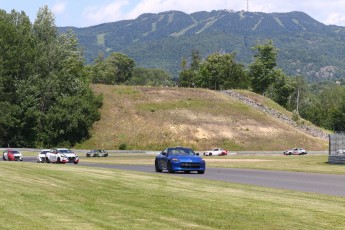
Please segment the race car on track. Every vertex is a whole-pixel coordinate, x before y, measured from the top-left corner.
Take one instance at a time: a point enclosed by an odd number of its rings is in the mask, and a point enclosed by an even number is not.
[[[227,150],[220,148],[215,148],[213,149],[212,149],[203,153],[203,155],[208,156],[223,156],[227,155]]]
[[[296,148],[288,150],[287,150],[282,153],[285,155],[306,155],[307,153],[307,151],[301,148]]]
[[[23,161],[23,157],[20,151],[16,150],[15,150],[8,149],[3,152],[3,160],[6,161],[6,160],[11,161]]]
[[[79,156],[69,149],[65,148],[55,148],[46,153],[46,162],[49,163],[71,163],[78,164],[79,162]]]
[[[198,153],[195,153],[192,149],[188,148],[180,147],[174,147],[170,148],[165,148],[160,154],[156,156],[155,161],[155,168],[156,172],[161,172],[166,169],[169,173],[173,173],[177,171],[184,171],[185,173],[189,173],[192,171],[196,171],[200,174],[204,174],[206,167],[205,161],[200,157]]]
[[[106,157],[108,156],[108,152],[107,151],[102,149],[97,149],[99,150],[90,150],[90,151],[86,153],[86,157]]]
[[[50,153],[50,149],[44,149],[38,154],[37,159],[37,163],[42,163],[46,162],[47,157],[46,155],[49,151]]]

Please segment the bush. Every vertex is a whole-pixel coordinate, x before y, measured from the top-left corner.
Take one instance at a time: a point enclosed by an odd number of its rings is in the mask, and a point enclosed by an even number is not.
[[[300,119],[300,117],[297,111],[295,110],[294,109],[292,116],[292,120],[296,122]]]
[[[119,145],[119,150],[126,150],[127,149],[127,145],[124,143],[123,143]]]

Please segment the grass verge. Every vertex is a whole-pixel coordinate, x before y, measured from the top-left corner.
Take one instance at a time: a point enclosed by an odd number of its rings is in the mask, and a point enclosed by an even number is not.
[[[37,164],[18,162],[0,162],[0,191],[2,195],[0,199],[0,220],[2,229],[163,229],[311,229],[343,229],[343,222],[345,210],[345,198],[296,192],[205,180],[182,178],[167,174],[154,174],[66,165]]]

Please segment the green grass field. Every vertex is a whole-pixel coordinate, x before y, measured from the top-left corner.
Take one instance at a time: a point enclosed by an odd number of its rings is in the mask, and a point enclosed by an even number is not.
[[[343,222],[345,215],[345,198],[305,193],[212,181],[177,177],[169,174],[155,174],[106,169],[92,168],[79,166],[48,164],[37,164],[21,162],[0,162],[0,217],[1,229],[177,229],[344,229]],[[91,161],[105,160],[100,158],[96,158]]]
[[[0,201],[0,229],[162,229],[278,229],[343,229],[343,220],[345,216],[345,198],[282,190],[189,178],[182,178],[167,174],[155,174],[78,166],[49,164],[38,164],[22,162],[1,162],[0,161]],[[266,169],[344,174],[344,166],[327,165],[327,155],[288,156],[278,155],[242,155],[238,154],[224,157],[205,157],[208,167],[229,167]],[[154,155],[113,153],[108,158],[87,158],[81,154],[81,162],[93,162],[111,164],[134,164],[153,165]],[[37,154],[23,152],[24,156]]]

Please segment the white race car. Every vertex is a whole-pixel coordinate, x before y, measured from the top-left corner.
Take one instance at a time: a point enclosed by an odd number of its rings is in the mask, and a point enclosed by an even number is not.
[[[225,150],[221,148],[216,148],[212,149],[203,153],[203,155],[208,156],[223,156],[227,155],[227,150]]]
[[[285,155],[306,155],[307,153],[307,151],[301,148],[296,148],[288,150],[287,150],[282,153]]]
[[[71,163],[78,164],[79,162],[79,156],[70,150],[66,148],[55,148],[46,153],[46,162],[49,163]]]
[[[42,163],[46,162],[47,156],[46,158],[46,153],[50,152],[50,149],[44,149],[38,154],[37,159],[37,163]]]

